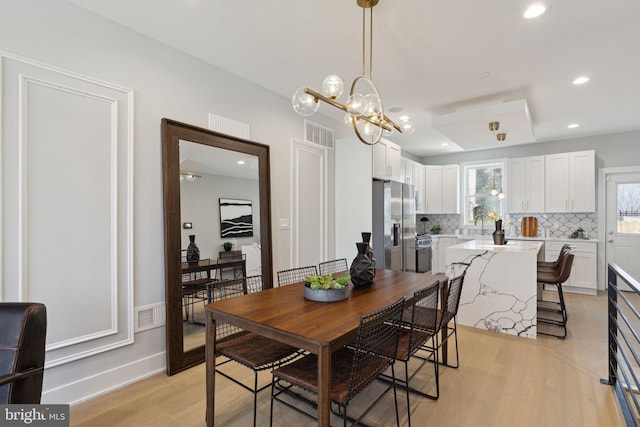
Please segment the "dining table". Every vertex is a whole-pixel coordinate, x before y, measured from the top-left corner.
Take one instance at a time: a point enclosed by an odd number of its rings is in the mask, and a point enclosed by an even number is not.
[[[372,284],[369,288],[350,288],[346,299],[333,302],[316,302],[304,298],[304,282],[268,289],[261,292],[206,304],[206,340],[205,351],[206,373],[206,426],[214,426],[215,403],[216,321],[225,322],[301,349],[317,355],[318,395],[317,417],[319,426],[330,426],[330,393],[331,353],[356,338],[361,317],[395,302],[404,297],[409,303],[415,291],[440,280],[446,290],[447,277],[442,274],[436,275],[378,269]]]

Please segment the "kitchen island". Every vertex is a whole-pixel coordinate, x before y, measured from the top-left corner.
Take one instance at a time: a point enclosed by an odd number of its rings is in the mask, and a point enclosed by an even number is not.
[[[466,267],[455,263],[470,263],[465,276],[458,314],[458,323],[464,325],[493,331],[536,339],[537,285],[537,260],[544,260],[543,243],[539,241],[510,241],[505,245],[494,245],[491,239],[469,241],[448,247],[446,251],[447,274],[451,277],[460,273]]]

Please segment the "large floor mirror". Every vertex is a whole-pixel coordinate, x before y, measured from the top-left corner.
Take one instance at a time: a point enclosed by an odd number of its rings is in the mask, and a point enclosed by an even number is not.
[[[204,361],[205,322],[205,306],[209,301],[208,286],[217,281],[240,276],[262,274],[266,288],[272,286],[269,150],[268,146],[167,119],[162,119],[165,247],[165,281],[167,349],[167,374],[172,375]]]

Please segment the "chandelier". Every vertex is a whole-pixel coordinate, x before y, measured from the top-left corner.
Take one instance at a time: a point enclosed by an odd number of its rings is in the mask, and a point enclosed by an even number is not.
[[[402,134],[411,134],[414,130],[414,122],[407,116],[403,116],[397,124],[384,114],[383,103],[377,88],[372,79],[372,61],[373,7],[377,5],[380,0],[356,0],[358,5],[362,10],[362,74],[354,79],[346,105],[337,100],[344,92],[344,84],[340,76],[330,75],[325,78],[322,84],[322,94],[308,87],[297,88],[292,98],[292,106],[297,113],[303,116],[311,116],[319,110],[319,100],[324,102],[345,112],[345,122],[352,126],[359,140],[368,145],[375,145],[383,135],[387,136],[393,133],[394,129]],[[369,9],[369,70],[366,74],[366,13]]]

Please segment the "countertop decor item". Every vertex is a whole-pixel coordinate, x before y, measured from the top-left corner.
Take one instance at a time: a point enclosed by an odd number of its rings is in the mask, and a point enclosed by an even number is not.
[[[581,227],[580,227],[575,230],[569,235],[569,238],[574,239],[588,239],[588,237],[583,228]]]
[[[320,302],[331,302],[343,300],[347,298],[349,294],[349,284],[350,276],[348,275],[338,278],[333,278],[332,273],[325,276],[321,275],[310,276],[305,279],[304,292],[304,298],[310,300]]]
[[[504,230],[502,229],[502,225],[503,221],[495,212],[491,211],[486,211],[486,215],[491,218],[495,219],[495,230],[492,235],[493,239],[495,245],[502,245],[506,244]]]
[[[230,251],[232,249],[233,245],[233,243],[231,242],[224,242],[221,246],[223,247],[225,251]]]
[[[435,225],[430,229],[430,233],[433,234],[441,234],[442,230],[441,226],[439,225]]]
[[[521,228],[522,236],[527,237],[536,237],[538,233],[538,219],[535,217],[522,217]]]

